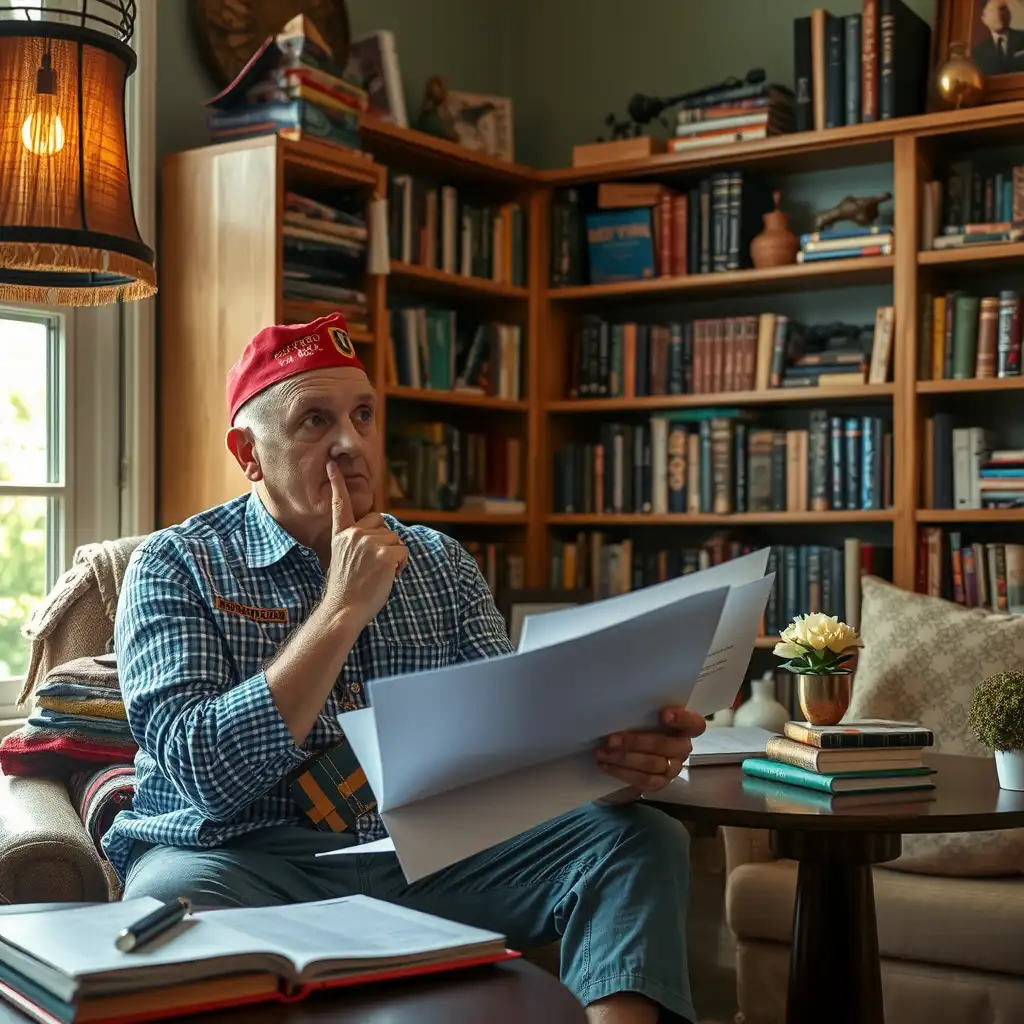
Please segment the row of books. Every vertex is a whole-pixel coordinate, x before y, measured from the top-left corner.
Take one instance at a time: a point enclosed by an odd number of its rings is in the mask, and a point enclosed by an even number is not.
[[[918,592],[954,601],[967,607],[984,608],[997,613],[1024,614],[1024,545],[1012,543],[965,541],[961,530],[951,530],[944,540],[942,527],[929,527],[921,530],[919,535],[916,586]]]
[[[390,357],[394,369],[393,378],[399,385],[424,389],[455,390],[515,400],[521,399],[523,351],[521,325],[493,322],[463,324],[454,310],[416,307],[391,310]]]
[[[484,542],[477,540],[460,540],[461,545],[474,557],[493,597],[501,604],[500,597],[509,590],[522,590],[525,586],[525,560],[521,553],[500,542]]]
[[[848,259],[869,256],[888,256],[893,254],[894,232],[893,225],[884,223],[866,228],[858,227],[836,227],[801,235],[797,263],[819,262],[834,259]]]
[[[443,422],[421,422],[390,426],[387,449],[389,474],[389,506],[439,510],[477,509],[483,512],[522,513],[522,440],[494,432],[482,433],[464,430]]]
[[[926,507],[941,509],[1015,508],[1024,506],[1024,451],[1015,449],[996,449],[992,447],[991,433],[978,426],[956,426],[952,413],[938,412],[924,421],[924,464],[922,478],[922,500]]]
[[[862,0],[860,12],[837,17],[821,7],[794,21],[794,80],[796,84],[795,122],[797,131],[817,130],[924,113],[926,104],[931,32],[929,25],[901,0]]]
[[[368,104],[367,91],[336,63],[333,52],[309,18],[299,15],[291,20],[285,28],[266,42],[229,86],[208,102],[207,127],[212,141],[220,142],[276,133],[291,139],[309,138],[355,150],[362,150],[359,132],[360,119]]]
[[[1015,377],[1021,374],[1022,328],[1021,323],[1021,299],[1017,290],[1001,290],[998,294],[978,297],[953,288],[946,293],[922,296],[922,318],[918,348],[918,378],[924,380]]]
[[[886,383],[891,371],[894,309],[888,306],[877,308],[874,327],[833,335],[812,332],[786,315],[771,313],[658,324],[607,321],[596,315],[584,316],[578,328],[572,331],[567,349],[566,392],[568,398],[626,397],[764,391],[775,388]]]
[[[912,723],[886,722],[845,722],[837,726],[813,726],[806,722],[791,721],[784,724],[783,734],[768,738],[763,757],[746,758],[742,764],[744,791],[764,797],[769,806],[803,812],[819,803],[824,810],[932,799],[935,788],[935,770],[926,765],[922,756],[925,749],[935,744],[934,733]]]
[[[669,547],[655,543],[641,543],[629,537],[614,541],[605,531],[580,531],[571,539],[556,537],[552,542],[549,566],[549,584],[553,590],[582,591],[595,598],[606,597],[633,591],[726,562],[755,550],[757,546],[719,531],[701,546]],[[762,624],[761,635],[776,635],[797,615],[816,610],[835,615],[855,626],[860,620],[860,577],[867,574],[891,578],[892,549],[848,537],[841,548],[813,545],[775,545],[769,553],[768,571],[776,577]]]
[[[392,174],[389,183],[388,225],[390,252],[396,260],[450,273],[485,279],[506,285],[524,287],[527,281],[525,212],[517,203],[494,205],[471,201],[455,187],[403,174]]]
[[[744,413],[718,410],[689,410],[653,415],[645,424],[603,424],[595,441],[567,443],[556,452],[554,462],[554,511],[564,513],[732,514],[750,512],[854,510],[892,508],[893,471],[892,434],[880,416],[840,417],[819,409],[810,413],[808,430],[784,430],[756,427]]]
[[[992,235],[1019,225],[1024,219],[1024,168],[1005,161],[995,166],[991,158],[983,161],[965,157],[949,164],[942,178],[925,183],[925,197],[922,220],[931,223],[923,224],[922,248],[932,248],[939,239],[944,247],[955,244],[957,238],[963,236],[966,242],[980,235]]]
[[[727,91],[739,95],[723,98],[724,90],[714,90],[710,100],[694,99],[684,104],[678,113],[673,137],[668,144],[669,152],[685,152],[726,143],[759,139],[794,131],[794,99],[792,91],[783,86],[760,83],[741,85]]]
[[[367,264],[368,234],[363,200],[355,194],[336,193],[331,204],[289,190],[285,196],[283,220],[283,299],[309,304],[323,304],[326,311],[342,312],[351,331],[369,331],[369,316],[363,282]]]

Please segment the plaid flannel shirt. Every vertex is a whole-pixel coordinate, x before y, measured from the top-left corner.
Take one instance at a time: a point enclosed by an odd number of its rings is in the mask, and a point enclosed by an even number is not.
[[[103,840],[104,852],[123,879],[134,841],[189,847],[209,847],[264,826],[308,820],[291,793],[287,777],[310,758],[343,740],[337,715],[366,705],[365,683],[372,678],[433,668],[512,651],[505,626],[474,558],[453,539],[426,527],[405,525],[386,515],[385,520],[409,548],[410,558],[383,609],[361,634],[304,746],[296,746],[270,693],[264,670],[280,644],[308,617],[320,598],[325,581],[316,555],[286,533],[254,493],[230,501],[152,535],[134,552],[124,579],[115,624],[115,651],[128,720],[140,748],[136,758],[137,785],[132,809],[119,812]],[[375,809],[358,821],[356,841],[365,842],[387,834]]]

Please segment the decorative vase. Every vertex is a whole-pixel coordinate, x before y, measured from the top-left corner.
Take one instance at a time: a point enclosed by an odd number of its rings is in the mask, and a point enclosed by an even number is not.
[[[1024,751],[1018,750],[1011,751],[995,751],[995,759],[998,779],[1000,787],[1005,790],[1024,791]]]
[[[984,91],[984,77],[978,66],[968,54],[966,44],[957,41],[950,45],[948,58],[938,68],[935,73],[935,90],[944,107],[955,109],[974,106],[980,102]]]
[[[796,674],[798,702],[805,720],[813,726],[837,725],[849,709],[851,698],[853,677],[851,673],[837,673],[835,674]]]
[[[728,708],[716,711],[706,725],[710,728],[723,727],[731,727],[734,723],[734,712],[732,708]]]
[[[734,712],[732,724],[737,727],[759,727],[775,732],[781,732],[785,724],[791,717],[787,708],[776,700],[774,680],[769,671],[763,678],[751,680],[751,698]]]
[[[780,210],[781,198],[780,190],[773,190],[774,210],[763,215],[763,230],[750,242],[750,255],[755,268],[767,268],[791,264],[795,262],[799,247],[799,241],[796,235],[789,229],[786,215]]]

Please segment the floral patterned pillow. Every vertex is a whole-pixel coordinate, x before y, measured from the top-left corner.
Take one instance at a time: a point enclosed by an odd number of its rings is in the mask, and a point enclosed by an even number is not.
[[[902,590],[870,575],[862,580],[861,634],[865,641],[858,660],[848,719],[873,717],[918,722],[934,732],[936,753],[991,756],[972,734],[967,719],[974,686],[993,673],[1024,668],[1024,616],[998,615],[979,609],[967,609],[948,601]],[[963,876],[1010,875],[1024,873],[1024,828],[992,832],[903,836],[903,856],[885,866],[893,869],[932,875]]]

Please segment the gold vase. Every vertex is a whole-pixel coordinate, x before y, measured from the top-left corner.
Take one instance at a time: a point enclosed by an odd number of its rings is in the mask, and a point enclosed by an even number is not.
[[[853,674],[849,673],[838,673],[828,675],[800,674],[796,676],[798,702],[804,719],[812,725],[817,726],[837,725],[849,709],[851,699]]]
[[[935,75],[935,89],[940,100],[946,108],[959,109],[976,105],[980,102],[984,91],[984,77],[977,65],[968,54],[966,45],[956,41],[950,45],[948,58],[937,69]]]

